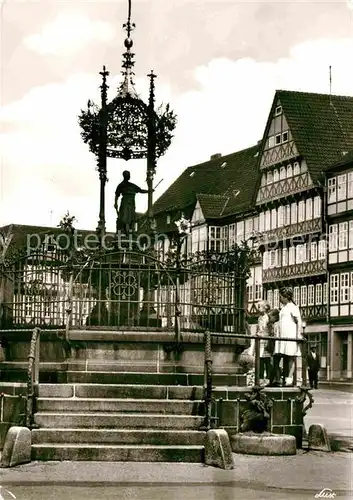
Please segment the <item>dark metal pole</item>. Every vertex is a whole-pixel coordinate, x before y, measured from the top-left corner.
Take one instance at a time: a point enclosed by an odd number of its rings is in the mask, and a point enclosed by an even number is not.
[[[103,71],[99,73],[102,77],[101,94],[101,109],[99,115],[100,124],[99,139],[98,164],[98,168],[100,183],[100,202],[99,219],[97,228],[97,232],[101,244],[105,233],[105,187],[107,180],[107,127],[108,123],[107,114],[107,94],[108,86],[106,82],[106,79],[109,73],[103,65]]]
[[[147,163],[147,176],[146,178],[148,190],[148,218],[151,226],[153,214],[152,210],[153,202],[153,183],[154,177],[156,170],[156,141],[155,118],[154,101],[155,103],[155,87],[154,80],[156,77],[152,69],[151,72],[148,76],[150,79],[149,95],[148,112],[148,140]]]
[[[259,386],[260,382],[260,338],[258,337],[256,338],[255,339],[255,386]]]
[[[201,430],[205,430],[208,431],[211,427],[211,416],[212,394],[212,352],[211,335],[209,331],[206,331],[204,335],[204,341],[205,355],[204,364],[205,362],[204,371],[204,398],[205,409],[204,421]]]

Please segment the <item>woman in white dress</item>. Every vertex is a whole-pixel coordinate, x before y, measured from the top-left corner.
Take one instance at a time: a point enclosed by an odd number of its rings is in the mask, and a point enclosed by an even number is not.
[[[301,339],[302,323],[299,307],[293,302],[293,289],[290,287],[283,287],[279,293],[279,298],[282,305],[279,317],[279,331],[280,337],[297,339]],[[298,342],[283,341],[276,341],[274,354],[280,354],[283,359],[283,375],[285,386],[292,386],[295,367],[295,358],[301,355]]]

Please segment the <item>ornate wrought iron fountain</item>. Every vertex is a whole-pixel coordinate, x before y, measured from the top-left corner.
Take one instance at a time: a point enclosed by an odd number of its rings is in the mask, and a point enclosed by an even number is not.
[[[149,75],[149,96],[148,103],[144,102],[137,92],[134,83],[134,53],[132,52],[133,42],[131,35],[136,26],[131,21],[131,0],[128,0],[128,16],[127,21],[123,26],[127,35],[124,42],[125,50],[122,63],[122,80],[119,86],[117,96],[109,103],[107,99],[107,78],[109,74],[104,65],[101,73],[102,78],[100,107],[89,100],[87,111],[82,110],[79,119],[82,138],[96,156],[100,182],[100,205],[97,231],[101,238],[105,233],[105,186],[107,182],[107,157],[122,159],[126,161],[133,159],[147,159],[146,180],[148,188],[148,206],[147,215],[152,229],[153,182],[156,171],[157,159],[165,154],[171,143],[176,123],[176,115],[170,108],[169,104],[155,108],[155,81],[156,76],[152,69]]]

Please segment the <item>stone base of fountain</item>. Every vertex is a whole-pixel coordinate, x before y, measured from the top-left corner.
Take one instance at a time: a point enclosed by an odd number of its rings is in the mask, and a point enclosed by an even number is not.
[[[262,433],[248,432],[240,433],[232,435],[230,439],[232,451],[235,453],[254,455],[296,455],[296,441],[295,436],[283,434],[276,434],[265,432]]]

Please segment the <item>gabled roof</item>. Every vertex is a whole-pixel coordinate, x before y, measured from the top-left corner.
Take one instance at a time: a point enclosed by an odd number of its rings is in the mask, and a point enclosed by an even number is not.
[[[282,90],[277,90],[274,99],[273,105],[265,131],[264,139],[266,138],[269,125],[273,117],[273,110],[279,100],[299,153],[305,158],[314,183],[326,169],[343,158],[343,153],[353,149],[353,97]]]
[[[38,250],[41,244],[45,241],[45,237],[53,236],[57,237],[64,233],[63,229],[56,227],[14,224],[11,224],[0,227],[0,234],[2,238],[10,238],[9,243],[7,246],[6,257],[7,257],[16,250],[28,248],[34,250]],[[77,243],[82,245],[82,238],[88,235],[96,234],[96,231],[83,230],[75,228],[77,229]],[[59,241],[59,244],[65,245],[65,241]],[[108,233],[106,234],[113,235],[113,233]]]
[[[184,210],[196,203],[197,198],[200,202],[205,218],[217,218],[241,212],[250,208],[258,175],[259,146],[257,145],[238,152],[224,156],[187,168],[179,177],[155,203],[153,209],[155,216],[162,212],[170,212],[178,210]]]
[[[206,194],[197,194],[196,197],[199,202],[201,209],[205,219],[213,218],[216,214],[221,215],[224,210],[229,202],[229,197],[224,195]]]

